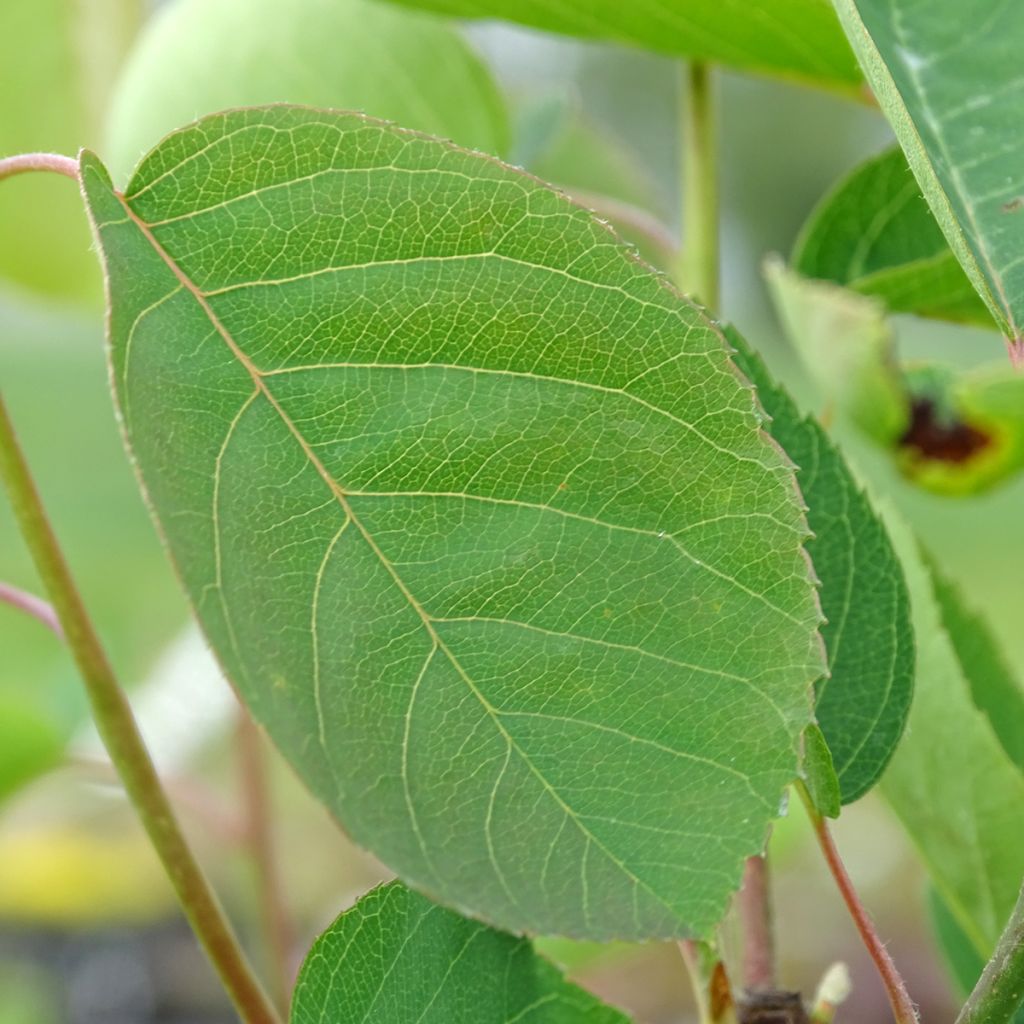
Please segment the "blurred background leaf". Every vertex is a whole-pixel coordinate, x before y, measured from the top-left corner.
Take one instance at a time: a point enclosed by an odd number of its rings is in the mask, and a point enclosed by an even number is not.
[[[4,86],[0,102],[0,156],[39,150],[74,154],[82,146],[99,144],[101,124],[113,78],[142,17],[143,0],[5,0],[0,7],[0,64],[3,68]],[[80,198],[66,182],[49,175],[26,175],[5,184],[0,193],[0,277],[56,301],[85,300],[98,307],[100,302],[100,279]]]

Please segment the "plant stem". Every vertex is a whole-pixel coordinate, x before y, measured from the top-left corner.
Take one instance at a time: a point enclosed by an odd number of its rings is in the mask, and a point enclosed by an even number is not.
[[[54,610],[50,605],[39,597],[8,584],[0,582],[0,603],[7,604],[31,616],[54,632],[58,638],[63,639],[63,632]]]
[[[886,991],[897,1024],[918,1024],[919,1018],[904,982],[854,888],[852,881],[840,857],[825,820],[818,812],[805,786],[799,780],[796,785],[806,809],[827,864],[864,944],[878,971]]]
[[[713,1024],[709,1004],[709,977],[705,965],[706,955],[701,943],[697,940],[686,939],[678,941],[678,947],[687,971],[698,1014],[699,1024]]]
[[[30,153],[17,155],[0,159],[0,180],[20,174],[36,171],[46,171],[61,174],[78,181],[79,165],[77,160],[63,155],[48,153]]]
[[[292,983],[291,953],[293,948],[293,930],[287,913],[275,856],[270,810],[271,801],[261,732],[246,709],[240,706],[237,731],[244,805],[246,843],[257,874],[263,933],[272,980],[271,987],[277,1006],[286,1014]]]
[[[96,724],[124,788],[162,861],[187,918],[218,973],[242,1020],[249,1024],[279,1024],[278,1017],[251,968],[211,888],[188,847],[138,729],[130,707],[96,635],[51,528],[4,403],[0,395],[0,477],[4,481],[17,522],[62,625],[69,646],[83,679]]]
[[[744,987],[751,991],[769,991],[776,988],[775,954],[767,856],[754,856],[747,859],[745,867],[743,885],[739,895],[738,908],[744,939]]]
[[[1000,938],[994,953],[956,1020],[956,1024],[1006,1024],[1012,1020],[1016,1012],[1024,1003],[1024,885],[1021,891],[1009,921]]]
[[[682,91],[681,162],[683,175],[681,201],[683,246],[677,273],[677,282],[684,291],[700,300],[710,311],[717,311],[719,306],[719,205],[717,167],[717,134],[711,70],[706,63],[695,61],[686,66],[685,87]]]

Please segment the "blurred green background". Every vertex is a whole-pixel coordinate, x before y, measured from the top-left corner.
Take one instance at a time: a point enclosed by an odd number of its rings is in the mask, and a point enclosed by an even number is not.
[[[0,15],[0,56],[8,83],[0,99],[0,151],[97,149],[124,181],[134,159],[167,130],[192,117],[224,106],[281,100],[360,109],[497,153],[560,185],[615,223],[653,262],[666,262],[665,243],[643,228],[648,218],[678,237],[679,69],[672,61],[617,47],[579,43],[500,25],[459,26],[368,0],[175,0],[154,12],[126,0],[5,0]],[[244,850],[234,701],[196,635],[125,458],[106,385],[101,281],[80,202],[66,179],[4,181],[0,194],[0,383],[75,573],[122,679],[133,688],[144,728],[202,857],[260,959],[252,867]],[[116,788],[85,722],[85,704],[68,655],[44,627],[0,604],[0,1024],[233,1020],[172,904],[170,892]],[[819,402],[782,338],[762,283],[761,264],[767,253],[788,253],[811,207],[842,173],[892,140],[878,111],[797,87],[721,73],[717,77],[722,140],[723,309],[811,411]],[[1019,479],[981,497],[954,499],[930,495],[901,480],[884,455],[845,435],[844,444],[875,489],[901,508],[976,608],[987,615],[1017,671],[1024,669],[1024,641],[1017,620],[1024,555],[1019,528],[1024,482]],[[952,1020],[955,999],[928,930],[924,874],[889,811],[870,797],[845,811],[835,830],[848,865],[928,1021]],[[887,1020],[883,994],[795,808],[773,837],[783,981],[809,994],[831,960],[849,962],[855,992],[840,1020]],[[277,817],[276,840],[301,955],[315,933],[384,871],[349,845],[268,749]],[[674,947],[586,948],[556,944],[549,950],[589,986],[649,1024],[692,1020],[684,973]],[[991,333],[905,319],[898,322],[902,355],[938,357],[966,367],[1002,357],[1002,340]],[[0,504],[0,579],[36,592],[40,589],[5,505]]]

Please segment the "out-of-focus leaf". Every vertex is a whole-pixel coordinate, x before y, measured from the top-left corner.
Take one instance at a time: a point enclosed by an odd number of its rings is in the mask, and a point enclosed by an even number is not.
[[[890,453],[903,475],[925,489],[946,495],[973,495],[1003,483],[1024,469],[1024,376],[1002,362],[963,372],[938,363],[897,365],[893,329],[878,298],[860,295],[828,282],[810,281],[774,262],[767,267],[767,278],[779,314],[796,349],[826,400],[826,410],[848,416],[866,435]]]
[[[233,107],[288,102],[327,108],[358,110],[501,156],[508,148],[507,114],[502,97],[485,66],[456,31],[441,18],[366,0],[174,0],[153,18],[134,49],[116,89],[109,119],[106,151],[114,179],[123,183],[144,153],[168,133],[202,115]]]
[[[73,154],[82,146],[100,142],[100,121],[111,83],[140,18],[141,0],[4,0],[0,5],[0,65],[3,85],[0,94],[0,157],[33,150]],[[0,276],[28,289],[62,299],[89,299],[98,305],[102,292],[79,195],[69,182],[50,175],[24,175],[4,183],[0,193]]]
[[[759,400],[771,418],[768,430],[799,467],[797,481],[807,505],[808,523],[814,535],[807,547],[820,583],[820,598],[826,621],[822,634],[827,653],[829,676],[817,684],[816,716],[831,755],[831,765],[826,764],[812,730],[805,734],[805,770],[820,810],[832,814],[830,771],[834,769],[844,804],[859,798],[877,782],[901,737],[911,703],[914,671],[914,642],[907,591],[900,565],[880,518],[853,477],[843,457],[816,421],[802,415],[791,397],[769,375],[763,363],[733,330],[726,334],[736,350],[735,361],[757,388]]]
[[[316,940],[300,972],[292,1002],[290,1024],[412,1024],[623,1024],[628,1018],[562,978],[555,967],[535,953],[529,940],[497,931],[440,907],[395,881],[370,892]]]
[[[828,0],[686,0],[649,0],[641,5],[629,5],[616,0],[561,0],[556,4],[545,0],[397,0],[404,5],[467,18],[501,18],[549,31],[586,38],[605,39],[637,46],[670,55],[706,59],[740,70],[796,79],[852,95],[859,93],[863,83],[855,61]]]
[[[57,763],[61,755],[66,737],[59,724],[46,714],[40,703],[15,693],[0,691],[0,803],[20,786]],[[0,607],[0,615],[6,615],[10,610]]]
[[[975,705],[985,713],[1010,759],[1024,772],[1024,691],[1019,680],[1010,670],[986,622],[966,605],[957,587],[932,565],[931,570],[944,623],[961,663],[971,668],[967,673]]]
[[[418,887],[510,928],[601,939],[704,933],[717,922],[797,769],[797,739],[811,716],[809,686],[823,673],[816,598],[803,545],[807,529],[790,462],[764,432],[752,392],[730,363],[719,331],[589,215],[538,181],[486,157],[363,117],[276,106],[214,116],[171,136],[147,157],[121,198],[94,157],[84,157],[84,183],[109,270],[113,375],[132,451],[202,624],[239,690],[298,770],[354,837]]]
[[[896,134],[927,201],[957,258],[1006,337],[1016,346],[1024,340],[1024,238],[1024,133],[1019,129],[1024,108],[1024,77],[1020,75],[1021,43],[1024,38],[1024,4],[1009,0],[835,0],[836,9],[873,89]]]
[[[979,955],[988,958],[1017,899],[1024,866],[1024,775],[1008,756],[987,717],[973,702],[971,678],[985,670],[985,665],[962,663],[952,643],[928,568],[908,527],[892,512],[885,519],[902,562],[910,590],[917,647],[917,670],[914,700],[906,732],[879,786],[923,856],[934,884]]]
[[[992,316],[952,252],[900,150],[894,148],[862,164],[825,197],[813,213],[798,240],[791,262],[794,269],[805,277],[835,282],[861,294],[877,296],[888,310],[992,327]]]

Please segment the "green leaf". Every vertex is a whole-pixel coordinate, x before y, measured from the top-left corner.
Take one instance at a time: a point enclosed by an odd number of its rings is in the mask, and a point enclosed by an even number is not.
[[[1024,776],[1003,749],[987,715],[972,700],[972,679],[980,681],[984,665],[963,663],[957,656],[929,571],[908,528],[892,513],[885,519],[904,568],[910,590],[918,657],[914,699],[907,730],[879,787],[923,855],[933,882],[980,956],[988,958],[1016,901],[1024,868]]]
[[[412,1024],[621,1024],[627,1024],[626,1016],[564,980],[555,967],[536,954],[528,940],[499,932],[440,907],[396,882],[372,890],[316,940],[300,972],[292,1002],[289,1024]]]
[[[930,888],[928,894],[929,914],[934,932],[948,969],[961,998],[965,998],[972,991],[986,964],[986,959],[979,954],[940,895],[934,888]],[[1024,1006],[1013,1017],[1012,1024],[1024,1024]]]
[[[359,110],[499,155],[508,150],[508,118],[503,99],[487,69],[457,32],[442,19],[367,0],[183,0],[175,0],[153,18],[134,49],[111,103],[105,151],[115,182],[125,182],[143,154],[169,132],[201,115],[233,107],[285,102]]]
[[[675,56],[702,58],[740,70],[804,81],[852,95],[859,94],[863,83],[853,56],[827,0],[689,0],[684,5],[675,0],[648,0],[642,5],[626,5],[617,0],[561,0],[556,5],[543,0],[397,0],[404,5],[467,18],[499,18],[558,33],[587,38],[611,40]]]
[[[27,781],[58,764],[62,754],[65,737],[57,726],[32,699],[0,690],[0,803]],[[1,614],[19,614],[4,608]],[[1,622],[5,634],[9,626]]]
[[[892,149],[863,163],[826,196],[812,214],[795,247],[791,266],[805,277],[831,281],[864,295],[878,296],[890,311],[912,313],[932,318],[991,326],[992,317],[952,252],[900,150]]]
[[[989,490],[1012,479],[1024,466],[1024,376],[1002,361],[964,372],[935,362],[901,367],[896,360],[896,340],[891,323],[878,299],[857,294],[827,282],[808,280],[778,264],[769,264],[766,275],[779,314],[796,349],[827,402],[826,410],[846,416],[873,441],[889,452],[901,474],[924,489],[946,495],[970,495]]]
[[[808,507],[808,523],[814,535],[806,546],[821,584],[820,597],[826,624],[821,632],[827,650],[829,676],[817,684],[816,716],[830,753],[844,805],[860,797],[877,782],[900,740],[910,707],[914,672],[914,636],[910,621],[909,598],[898,559],[882,523],[842,457],[818,423],[802,415],[791,397],[770,377],[764,365],[735,332],[727,332],[739,367],[757,386],[760,401],[771,418],[770,433],[800,468],[797,480]],[[805,735],[805,766],[814,796],[831,784],[812,731]]]
[[[99,143],[99,122],[116,70],[141,17],[142,0],[4,0],[0,5],[0,65],[3,69],[3,89],[0,95],[0,156],[35,151],[75,152],[81,146]],[[95,261],[89,250],[88,226],[73,190],[55,176],[33,174],[6,181],[0,192],[0,276],[23,287],[58,299],[95,300],[100,288]]]
[[[931,571],[944,625],[956,650],[960,663],[969,667],[968,678],[974,703],[985,714],[1009,758],[1024,772],[1024,689],[1009,668],[986,622],[966,605],[957,587],[931,564]]]
[[[797,769],[796,739],[810,718],[809,684],[821,674],[817,606],[802,545],[806,530],[789,462],[762,432],[751,390],[732,368],[717,330],[588,214],[522,172],[442,142],[353,115],[281,106],[215,115],[166,139],[143,163],[121,200],[94,156],[84,156],[85,189],[108,265],[113,376],[133,456],[202,624],[236,686],[302,776],[353,836],[416,887],[510,929],[605,939],[704,933],[717,921]]]
[[[1024,159],[1024,138],[1020,130],[1024,81],[1020,75],[1020,43],[1024,36],[1024,5],[1006,0],[978,0],[967,5],[959,0],[835,0],[835,5],[868,79],[901,144],[925,197],[957,258],[1006,337],[1015,345],[1024,339],[1024,196],[1018,169]]]
[[[840,815],[842,803],[842,794],[839,780],[836,774],[831,752],[821,728],[813,724],[805,730],[803,766],[807,790],[815,807],[820,814],[826,817],[835,818]]]

